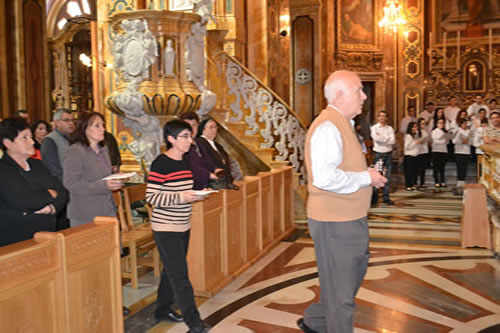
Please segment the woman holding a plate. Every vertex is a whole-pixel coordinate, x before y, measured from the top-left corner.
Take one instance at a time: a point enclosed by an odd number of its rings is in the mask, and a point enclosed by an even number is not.
[[[116,216],[116,209],[111,192],[122,188],[122,181],[114,179],[102,179],[111,175],[112,169],[107,148],[104,144],[105,128],[104,117],[95,111],[86,113],[81,113],[75,133],[71,140],[72,144],[65,153],[63,167],[63,183],[70,193],[70,201],[68,207],[68,215],[71,227],[92,222],[95,216]]]
[[[189,332],[203,333],[208,332],[209,328],[202,320],[194,300],[193,289],[188,276],[188,267],[186,257],[189,245],[192,202],[205,198],[204,192],[198,193],[193,190],[193,175],[186,154],[190,149],[193,140],[191,127],[187,122],[180,120],[172,120],[164,125],[164,137],[168,151],[161,154],[153,161],[149,175],[146,193],[146,201],[153,206],[151,225],[154,237],[163,265],[157,300],[158,304],[154,315],[158,321],[166,320],[177,322],[184,321],[189,328]],[[174,305],[178,306],[182,312],[182,316],[175,311]]]

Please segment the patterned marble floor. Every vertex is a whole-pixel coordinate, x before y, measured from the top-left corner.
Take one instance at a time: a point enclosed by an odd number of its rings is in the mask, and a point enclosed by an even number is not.
[[[367,274],[356,299],[355,332],[410,332],[414,333],[443,332],[500,332],[500,264],[487,249],[460,249],[460,218],[462,206],[461,198],[446,190],[436,191],[430,189],[420,192],[397,191],[391,198],[397,203],[392,207],[381,205],[370,210],[369,219],[371,242],[370,247],[371,257]],[[213,328],[212,332],[300,333],[295,323],[309,304],[317,300],[319,295],[319,285],[312,241],[309,237],[305,223],[300,225],[293,237],[281,243],[266,256],[213,298],[200,300],[200,313]],[[155,323],[152,318],[153,303],[126,320],[126,332],[187,332],[185,324]]]

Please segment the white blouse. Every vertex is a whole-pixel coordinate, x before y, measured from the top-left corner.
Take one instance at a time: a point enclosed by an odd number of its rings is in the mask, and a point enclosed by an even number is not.
[[[446,153],[447,151],[447,145],[450,140],[450,134],[443,131],[442,129],[437,128],[432,131],[431,135],[432,143],[432,152],[437,152]]]

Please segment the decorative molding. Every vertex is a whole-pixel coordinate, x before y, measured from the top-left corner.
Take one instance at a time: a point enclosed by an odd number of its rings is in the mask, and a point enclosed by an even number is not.
[[[103,301],[97,290],[92,288],[88,292],[84,300],[84,324],[87,331],[92,332],[96,332],[100,322],[103,316],[104,308]]]
[[[42,251],[39,250],[37,253],[25,255],[17,257],[12,260],[5,262],[0,265],[0,280],[4,281],[8,281],[10,279],[20,278],[22,275],[26,275],[36,270],[39,271],[50,267],[55,264],[51,259],[52,256],[50,248]]]
[[[282,161],[289,160],[294,168],[294,171],[302,174],[303,179],[305,179],[304,156],[304,145],[306,130],[294,114],[281,101],[277,100],[269,90],[259,84],[256,79],[247,74],[243,68],[235,62],[227,59],[226,76],[226,82],[229,89],[229,95],[235,96],[234,102],[230,104],[230,108],[233,114],[229,121],[236,122],[241,121],[244,115],[247,114],[243,119],[249,128],[245,132],[246,136],[259,135],[265,140],[260,144],[260,148],[275,148],[278,153],[273,159],[277,161]]]
[[[357,71],[370,71],[379,70],[382,68],[383,56],[383,52],[351,52],[339,51],[337,54],[336,61],[337,69],[347,69]]]
[[[161,126],[157,117],[144,112],[143,94],[137,90],[139,83],[150,77],[150,66],[155,63],[158,56],[158,50],[156,38],[149,29],[147,21],[138,19],[129,20],[124,18],[120,25],[124,33],[113,35],[112,53],[114,59],[115,69],[119,74],[117,81],[121,79],[127,83],[126,89],[122,91],[115,91],[111,97],[124,118],[124,125],[130,128],[135,140],[128,147],[140,165],[144,159],[147,168],[160,153],[160,149],[163,138]]]
[[[75,255],[79,255],[84,252],[90,249],[96,250],[100,247],[109,246],[110,243],[112,243],[112,236],[110,231],[103,231],[98,233],[93,234],[91,239],[84,238],[71,242],[71,254]]]

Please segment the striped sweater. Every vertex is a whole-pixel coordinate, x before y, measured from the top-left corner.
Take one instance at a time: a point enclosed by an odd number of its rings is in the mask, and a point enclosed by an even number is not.
[[[193,177],[187,160],[173,160],[164,154],[160,154],[152,164],[148,180],[146,195],[146,201],[153,206],[153,210],[151,227],[155,231],[183,232],[190,229],[190,218],[193,204],[181,202],[179,194],[183,191],[192,190],[193,186]]]

